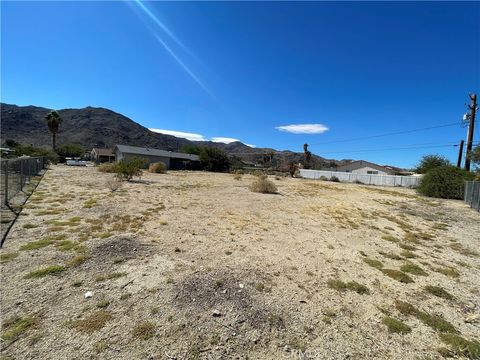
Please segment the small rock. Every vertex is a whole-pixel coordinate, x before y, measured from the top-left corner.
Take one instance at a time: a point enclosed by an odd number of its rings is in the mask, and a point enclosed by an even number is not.
[[[227,292],[226,288],[224,291],[223,289],[223,293],[226,294]]]
[[[239,286],[242,290],[244,288],[244,284],[240,283]]]
[[[212,311],[212,316],[215,317],[221,317],[222,315],[220,311],[215,309],[215,310]]]
[[[467,317],[466,317],[464,321],[467,323],[474,323],[480,320],[480,314],[474,314],[472,315],[471,315]]]
[[[91,291],[87,291],[89,292],[86,292],[84,296],[86,299],[89,298],[93,297],[93,292]]]

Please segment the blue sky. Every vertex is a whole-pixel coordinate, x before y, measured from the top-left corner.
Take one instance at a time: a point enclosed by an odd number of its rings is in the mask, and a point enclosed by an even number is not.
[[[35,105],[58,109],[91,106],[105,107],[121,113],[149,128],[192,133],[187,137],[204,139],[233,138],[255,146],[302,151],[303,143],[309,143],[311,152],[329,158],[354,158],[407,167],[413,166],[424,153],[440,153],[455,161],[458,148],[443,145],[457,143],[467,134],[460,124],[469,92],[480,92],[480,2],[296,2],[109,2],[1,2],[1,101],[21,105]],[[459,124],[435,129],[355,141],[341,140],[455,123]],[[307,127],[278,127],[313,123]]]

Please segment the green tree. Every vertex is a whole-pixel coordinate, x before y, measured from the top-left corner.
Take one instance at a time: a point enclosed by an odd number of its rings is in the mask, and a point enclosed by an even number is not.
[[[201,152],[203,147],[197,145],[193,145],[193,144],[191,145],[186,145],[182,147],[180,151],[184,153],[191,154],[200,155]]]
[[[470,156],[471,162],[473,162],[476,166],[477,170],[480,170],[480,145],[478,145],[471,151]]]
[[[450,161],[446,158],[440,155],[427,155],[423,156],[419,163],[414,170],[416,172],[420,174],[424,174],[428,172],[428,171],[437,167],[445,166],[449,166],[451,165]]]
[[[48,162],[56,164],[59,160],[59,157],[57,153],[47,149],[40,148],[36,148],[32,146],[27,146],[17,145],[13,154],[14,157],[25,156],[42,156],[46,157]]]
[[[60,116],[57,111],[51,111],[45,118],[49,130],[52,134],[52,147],[55,152],[56,149],[56,139],[60,124],[64,121],[63,120]]]
[[[199,157],[203,168],[208,171],[221,172],[225,172],[229,170],[231,164],[229,159],[226,153],[222,150],[218,148],[212,147],[203,147],[200,152]]]
[[[84,151],[82,147],[78,145],[72,144],[67,144],[60,146],[57,150],[57,152],[60,156],[65,157],[79,157],[83,155]]]
[[[421,183],[418,189],[418,192],[426,196],[432,197],[452,199],[463,199],[464,195],[464,184],[466,180],[473,180],[475,176],[473,173],[464,170],[451,165],[446,166],[439,166],[431,169],[422,178]]]

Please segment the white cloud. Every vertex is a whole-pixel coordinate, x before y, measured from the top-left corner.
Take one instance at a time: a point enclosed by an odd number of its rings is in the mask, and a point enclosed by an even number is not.
[[[228,144],[234,142],[240,141],[240,140],[235,138],[221,137],[214,137],[210,140],[213,142],[218,142]]]
[[[256,148],[256,145],[250,144],[244,144],[252,148]]]
[[[163,134],[170,135],[177,137],[184,138],[193,141],[209,141],[223,143],[228,144],[233,142],[242,141],[236,138],[222,137],[213,137],[210,139],[206,138],[204,135],[193,133],[178,131],[161,129],[153,128],[149,128],[150,131]],[[256,147],[255,145],[245,144],[246,145],[253,148]]]
[[[284,132],[287,132],[295,134],[320,134],[325,132],[329,130],[325,125],[321,124],[293,124],[289,125],[281,126],[276,127],[276,129]]]
[[[178,131],[159,129],[151,128],[148,130],[158,133],[175,136],[176,137],[184,138],[193,141],[209,141],[203,135],[199,134]]]

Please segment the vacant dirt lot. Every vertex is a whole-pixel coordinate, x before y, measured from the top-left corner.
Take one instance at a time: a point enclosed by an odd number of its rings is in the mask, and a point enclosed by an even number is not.
[[[126,183],[114,193],[106,186],[112,174],[98,173],[95,168],[71,168],[54,165],[47,173],[25,207],[1,251],[1,282],[2,356],[13,359],[197,359],[277,359],[281,358],[358,359],[435,359],[444,356],[478,358],[480,295],[480,215],[459,201],[432,200],[417,196],[413,190],[291,179],[272,179],[280,190],[278,195],[252,193],[248,187],[255,177],[248,175],[237,181],[232,175],[195,172],[171,172],[167,174],[146,174],[140,182]],[[93,297],[84,297],[91,290]]]

